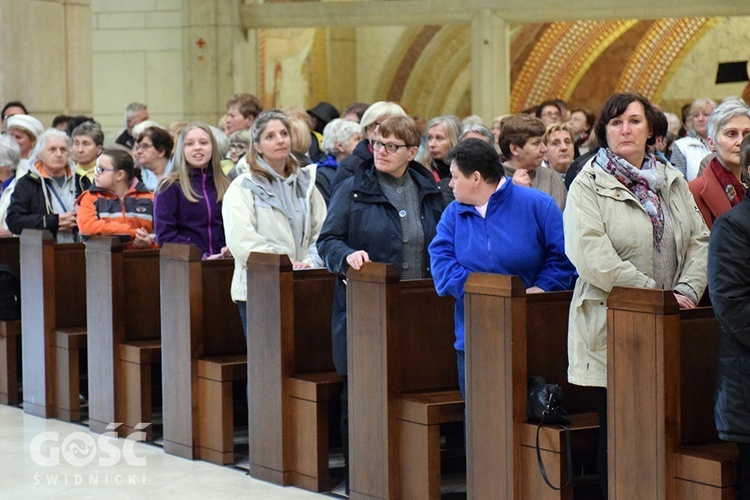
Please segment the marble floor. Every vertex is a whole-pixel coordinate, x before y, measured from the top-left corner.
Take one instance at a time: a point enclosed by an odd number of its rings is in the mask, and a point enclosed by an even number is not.
[[[0,405],[0,499],[104,499],[108,500],[129,499],[241,499],[295,500],[337,497],[333,495],[321,495],[290,487],[284,488],[250,478],[240,468],[219,466],[200,461],[190,461],[165,454],[160,447],[133,441],[117,440],[90,433],[87,427],[51,419],[43,419],[24,414],[21,408]]]

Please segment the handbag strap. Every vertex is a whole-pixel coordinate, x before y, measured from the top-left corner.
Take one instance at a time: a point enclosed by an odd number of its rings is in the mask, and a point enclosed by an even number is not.
[[[539,442],[539,434],[545,418],[547,414],[547,411],[545,411],[540,422],[539,423],[536,432],[536,452],[538,464],[540,471],[545,482],[549,487],[557,491],[563,490],[565,488],[571,483],[573,471],[572,452],[570,432],[570,428],[564,425],[550,424],[555,426],[564,430],[566,443],[566,456],[568,467],[567,479],[564,484],[559,487],[553,485],[548,478],[545,467],[542,460]]]

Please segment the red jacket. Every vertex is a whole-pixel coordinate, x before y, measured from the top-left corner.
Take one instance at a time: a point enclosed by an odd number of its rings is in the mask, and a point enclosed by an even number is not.
[[[76,217],[79,233],[84,236],[99,235],[116,235],[127,239],[128,243],[124,248],[132,248],[132,242],[138,228],[143,228],[149,233],[153,233],[153,193],[146,188],[141,182],[134,182],[122,200],[111,191],[93,186],[78,197],[76,203],[78,208]],[[152,248],[158,248],[157,244],[153,243]]]
[[[709,166],[703,170],[701,175],[688,183],[689,188],[702,215],[710,231],[715,220],[721,215],[728,211],[732,206],[726,193],[723,187],[712,170]]]

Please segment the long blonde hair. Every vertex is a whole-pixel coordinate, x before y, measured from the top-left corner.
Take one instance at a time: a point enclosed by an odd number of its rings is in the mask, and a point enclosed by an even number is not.
[[[221,165],[221,159],[216,139],[209,126],[201,122],[194,122],[185,126],[178,139],[171,172],[160,183],[156,191],[163,191],[173,183],[178,182],[185,198],[192,202],[198,202],[201,197],[193,189],[190,182],[189,168],[191,168],[185,159],[184,151],[186,136],[190,130],[198,128],[206,132],[210,138],[212,149],[211,158],[208,167],[212,169],[214,182],[217,193],[217,201],[222,201],[224,195],[229,186],[230,182],[222,170]]]

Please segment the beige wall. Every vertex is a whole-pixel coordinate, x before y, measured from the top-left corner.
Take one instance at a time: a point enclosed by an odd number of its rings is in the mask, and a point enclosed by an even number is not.
[[[102,125],[106,134],[106,145],[114,139],[124,127],[124,109],[132,101],[148,104],[151,119],[163,125],[182,119],[184,112],[183,31],[183,0],[91,0],[91,24],[93,44],[93,115]]]
[[[50,125],[53,117],[61,113],[90,113],[92,108],[91,87],[91,48],[89,0],[0,0],[0,101],[20,100],[26,105],[30,113],[37,117],[46,125]]]

